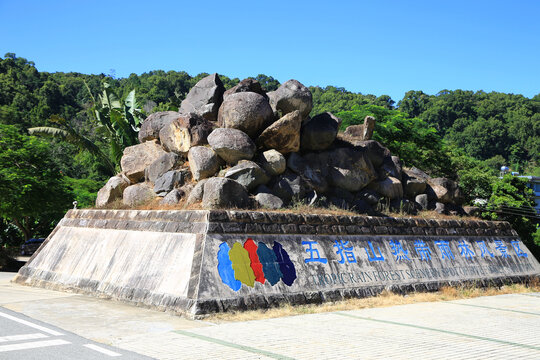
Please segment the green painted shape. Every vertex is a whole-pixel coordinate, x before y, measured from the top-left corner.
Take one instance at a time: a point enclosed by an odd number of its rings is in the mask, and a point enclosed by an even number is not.
[[[255,275],[251,267],[251,263],[248,252],[239,242],[235,242],[232,248],[229,252],[229,257],[231,261],[234,272],[235,278],[247,286],[254,287]]]
[[[186,336],[197,339],[225,346],[232,348],[237,349],[256,354],[261,355],[275,359],[282,360],[296,360],[294,358],[260,349],[248,346],[236,344],[231,342],[226,341],[210,337],[194,333],[182,330],[174,330],[173,332]]]
[[[370,321],[388,324],[408,327],[425,330],[447,334],[464,337],[472,339],[487,341],[518,347],[536,350],[540,350],[540,347],[512,342],[503,340],[485,337],[462,333],[441,329],[427,327],[418,325],[410,324],[378,319],[368,318],[345,313],[336,312],[334,314],[346,317],[354,318],[362,320]]]

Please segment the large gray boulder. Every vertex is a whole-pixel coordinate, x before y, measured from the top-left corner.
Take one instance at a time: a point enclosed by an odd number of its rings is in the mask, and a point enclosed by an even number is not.
[[[296,80],[292,79],[284,83],[275,91],[267,93],[273,110],[281,112],[282,116],[295,110],[299,110],[305,119],[311,111],[313,106],[312,99],[312,95],[308,88]]]
[[[208,137],[208,143],[219,156],[229,164],[235,164],[240,160],[244,159],[248,160],[252,159],[255,153],[256,147],[255,145],[248,135],[241,131],[236,129],[226,128],[216,128]]]
[[[394,199],[403,197],[403,187],[401,181],[396,178],[392,177],[388,177],[382,180],[374,182],[369,184],[369,188],[373,189],[381,195],[391,200]]]
[[[203,179],[196,183],[196,185],[189,192],[188,196],[186,200],[186,206],[189,206],[202,201],[204,192],[204,186],[208,178],[207,179]]]
[[[284,204],[282,200],[278,197],[270,193],[266,193],[262,192],[256,195],[254,199],[257,205],[262,208],[269,209],[278,209],[282,208]]]
[[[300,151],[300,131],[302,123],[302,114],[297,110],[296,110],[287,114],[266,128],[257,139],[256,143],[259,147],[267,149],[274,149],[283,154]]]
[[[257,186],[267,184],[270,178],[266,173],[259,165],[254,162],[247,160],[242,160],[235,166],[227,170],[224,176],[225,177],[236,181],[245,187],[249,190],[256,188]]]
[[[151,140],[158,140],[160,131],[163,127],[171,122],[181,116],[181,114],[177,112],[171,111],[166,111],[164,112],[157,112],[149,115],[143,122],[140,129],[138,134],[138,138],[140,143]]]
[[[463,197],[457,183],[449,179],[445,178],[432,178],[428,180],[428,182],[431,188],[435,193],[438,202],[445,204],[452,203],[457,204],[461,204],[463,200]]]
[[[397,156],[388,156],[384,158],[384,159],[382,164],[378,170],[379,179],[383,179],[389,176],[402,180],[402,168],[400,160]]]
[[[189,164],[193,179],[197,181],[206,178],[214,176],[219,170],[221,162],[214,150],[208,147],[201,146],[192,147],[189,151],[188,158]]]
[[[271,176],[282,174],[286,169],[286,160],[284,156],[279,152],[274,149],[272,149],[263,152],[257,159],[258,163],[261,164],[262,168]]]
[[[284,201],[284,203],[288,203],[294,199],[299,200],[305,197],[308,190],[307,185],[303,179],[299,176],[289,171],[287,171],[279,176],[274,183],[271,188],[273,193]]]
[[[160,202],[161,205],[166,205],[170,206],[177,205],[180,201],[185,195],[185,194],[182,190],[178,189],[174,189],[171,191],[165,196],[163,198]]]
[[[132,185],[126,188],[123,193],[123,203],[128,206],[134,206],[143,204],[154,199],[156,195],[151,187],[146,183],[142,183],[138,184]]]
[[[158,196],[164,196],[168,194],[171,190],[184,184],[186,173],[185,171],[173,170],[165,173],[156,179],[155,184],[153,190]]]
[[[121,168],[129,180],[135,184],[144,178],[146,168],[159,158],[166,153],[156,141],[147,141],[143,143],[125,148],[121,160]]]
[[[422,210],[427,210],[429,205],[429,199],[427,194],[420,194],[415,197],[415,202],[419,205]]]
[[[377,168],[383,164],[384,160],[387,156],[392,156],[389,150],[378,142],[374,140],[368,140],[366,141],[361,141],[354,143],[357,147],[362,149],[365,151],[374,167]]]
[[[191,147],[207,144],[207,138],[214,128],[213,123],[198,115],[193,113],[188,114],[184,114],[164,125],[160,131],[159,136],[160,141],[165,150],[184,155],[188,152]]]
[[[320,169],[311,167],[308,162],[297,153],[291,153],[287,161],[287,167],[299,176],[310,185],[310,187],[318,192],[323,193],[328,190],[328,183]]]
[[[130,185],[130,183],[128,179],[120,175],[116,175],[118,176],[111,177],[106,184],[98,191],[96,201],[95,203],[96,207],[102,207],[107,205],[113,202],[118,199],[121,199],[123,194],[124,189]]]
[[[225,128],[231,128],[240,130],[244,132],[252,138],[254,138],[259,135],[265,125],[273,122],[274,114],[267,99],[261,95],[253,92],[242,92],[229,95],[224,101],[219,110],[218,117],[218,125]]]
[[[355,192],[360,190],[378,177],[366,153],[357,149],[343,148],[339,148],[332,151],[328,152],[329,169],[328,180],[330,184],[351,192]]]
[[[207,180],[204,185],[204,191],[202,201],[202,207],[205,209],[230,208],[244,208],[249,207],[249,195],[245,187],[234,180],[231,179],[214,177]]]
[[[146,168],[145,173],[145,179],[153,183],[162,175],[167,172],[173,169],[178,165],[179,161],[179,156],[173,153],[165,153],[156,160]]]
[[[408,198],[413,198],[420,194],[424,193],[426,189],[426,181],[424,180],[419,179],[415,178],[410,178],[408,177],[404,182],[404,190],[405,196],[410,197]]]
[[[254,79],[247,78],[242,80],[235,86],[230,89],[225,91],[223,98],[224,100],[229,96],[236,93],[247,92],[253,92],[261,95],[267,99],[268,98],[265,92],[258,81]]]
[[[301,148],[304,150],[325,150],[333,143],[336,138],[341,122],[341,120],[329,112],[325,112],[314,117],[309,120],[302,126],[301,135]]]
[[[193,113],[201,116],[210,121],[216,121],[217,119],[218,110],[222,102],[225,89],[218,75],[215,73],[200,80],[190,91],[186,97],[182,102],[179,112],[184,114]]]

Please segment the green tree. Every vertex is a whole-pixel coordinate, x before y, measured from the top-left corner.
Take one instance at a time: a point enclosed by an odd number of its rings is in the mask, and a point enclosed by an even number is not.
[[[45,236],[63,215],[73,201],[73,197],[60,172],[50,156],[50,146],[37,138],[20,134],[15,126],[0,125],[0,199],[0,216],[5,220],[15,225],[23,235],[24,239],[28,239],[34,236]]]
[[[527,188],[527,180],[508,174],[493,184],[492,193],[487,205],[486,210],[483,214],[486,218],[493,220],[503,220],[509,222],[519,235],[522,240],[536,256],[540,255],[540,247],[535,245],[533,235],[537,231],[538,217],[534,208],[535,204],[532,190]]]
[[[449,159],[443,148],[443,142],[434,128],[418,118],[410,118],[405,114],[396,110],[390,110],[381,106],[371,105],[364,105],[362,106],[355,106],[353,111],[345,111],[337,113],[337,116],[342,119],[341,130],[343,130],[350,125],[354,125],[363,123],[365,117],[369,115],[376,117],[376,123],[374,133],[374,139],[380,142],[390,149],[393,154],[399,156],[406,166],[415,166],[423,169],[433,174],[444,174],[449,167]]]

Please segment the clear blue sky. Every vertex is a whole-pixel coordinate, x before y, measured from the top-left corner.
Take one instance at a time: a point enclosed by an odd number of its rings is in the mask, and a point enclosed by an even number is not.
[[[282,82],[294,78],[307,85],[335,85],[351,91],[377,95],[388,94],[398,102],[406,91],[413,89],[433,94],[443,89],[463,89],[519,93],[531,98],[540,92],[540,1],[416,1],[412,0],[392,1],[293,1],[222,1],[77,1],[36,1],[0,0],[0,56],[12,52],[35,62],[40,71],[56,72],[108,73],[114,68],[118,78],[158,69],[184,71],[192,75],[202,72],[216,72],[232,77],[244,78],[262,73],[273,76]]]

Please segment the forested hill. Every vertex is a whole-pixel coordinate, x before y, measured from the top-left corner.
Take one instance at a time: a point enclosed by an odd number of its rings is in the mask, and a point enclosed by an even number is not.
[[[520,95],[480,91],[444,90],[432,96],[419,91],[408,91],[401,100],[393,100],[388,95],[376,96],[350,92],[342,88],[330,86],[324,87],[311,87],[314,103],[312,115],[325,111],[340,113],[352,123],[360,121],[356,115],[372,113],[382,121],[381,126],[388,128],[395,126],[400,129],[394,135],[408,136],[393,121],[424,129],[431,126],[437,130],[439,138],[445,138],[446,144],[455,146],[471,157],[485,161],[486,166],[495,169],[504,164],[524,173],[539,175],[540,151],[540,94],[530,99]],[[49,119],[55,114],[66,120],[67,125],[98,142],[100,135],[94,128],[87,110],[102,91],[104,81],[123,99],[134,89],[143,116],[156,111],[176,109],[189,90],[205,73],[192,76],[182,71],[153,71],[139,75],[133,74],[126,78],[116,79],[106,75],[88,75],[76,73],[54,73],[38,72],[34,63],[7,53],[0,61],[0,124],[14,125],[22,132],[31,127],[51,125],[58,126]],[[104,175],[98,165],[71,145],[53,141],[58,163],[64,173],[72,177],[102,179]],[[275,90],[280,83],[271,76],[259,75],[255,77],[267,91]],[[220,75],[225,87],[229,88],[238,83],[239,79]]]

